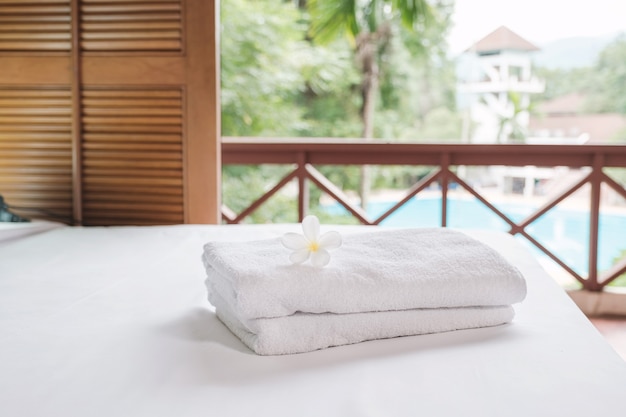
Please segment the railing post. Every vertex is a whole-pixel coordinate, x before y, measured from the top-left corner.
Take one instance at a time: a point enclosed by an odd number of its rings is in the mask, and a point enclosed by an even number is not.
[[[449,174],[450,155],[447,153],[443,153],[441,156],[440,168],[441,170],[441,201],[441,227],[447,227],[447,207],[448,197],[447,199],[448,191]]]
[[[306,152],[299,152],[297,157],[298,161],[297,173],[298,183],[298,221],[301,222],[307,214],[309,206],[309,193],[307,173],[306,169],[307,157]]]
[[[589,237],[589,266],[588,277],[584,285],[584,289],[592,291],[601,291],[603,286],[598,281],[598,251],[599,229],[600,196],[602,180],[602,168],[604,161],[603,155],[596,153],[593,159],[592,172],[590,176],[590,184],[591,188],[590,199],[590,214]]]

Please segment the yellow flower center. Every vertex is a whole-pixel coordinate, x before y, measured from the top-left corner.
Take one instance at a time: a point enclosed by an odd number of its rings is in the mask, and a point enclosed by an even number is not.
[[[309,242],[309,243],[308,247],[309,251],[314,252],[318,251],[319,247],[319,246],[318,242]]]

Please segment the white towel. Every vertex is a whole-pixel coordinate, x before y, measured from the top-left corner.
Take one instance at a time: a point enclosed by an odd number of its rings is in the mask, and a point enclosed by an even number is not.
[[[288,260],[290,252],[282,246],[279,239],[248,242],[209,242],[204,247],[203,260],[206,269],[208,282],[213,282],[220,295],[241,320],[289,316],[297,312],[312,313],[350,313],[433,308],[510,305],[522,301],[526,294],[525,280],[519,271],[493,249],[463,233],[445,228],[427,228],[377,231],[343,236],[343,246],[333,251],[330,264],[322,269],[309,264],[293,265]]]
[[[291,316],[240,321],[225,302],[214,293],[210,302],[215,305],[218,318],[246,345],[258,355],[276,355],[302,353],[337,346],[362,342],[372,340],[414,335],[418,335],[499,325],[508,323],[514,318],[514,309],[510,306],[470,307],[456,308],[416,309],[397,311],[374,312],[343,314],[321,313],[323,314],[296,313]]]

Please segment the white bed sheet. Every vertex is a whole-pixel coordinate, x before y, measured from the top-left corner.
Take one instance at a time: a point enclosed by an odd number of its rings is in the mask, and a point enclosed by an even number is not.
[[[396,416],[623,416],[625,407],[626,366],[557,284],[550,279],[523,246],[507,234],[471,231],[471,235],[491,245],[521,269],[528,282],[528,297],[515,307],[517,314],[512,324],[499,327],[372,341],[296,355],[262,357],[252,353],[217,320],[206,300],[204,272],[200,257],[203,243],[211,239],[232,240],[273,237],[288,231],[299,231],[298,225],[272,225],[264,226],[184,226],[96,228],[63,227],[0,246],[0,414],[8,416],[130,416],[134,417],[237,416],[305,417]],[[335,227],[345,233],[362,230],[357,227]]]
[[[66,227],[66,225],[62,223],[43,220],[34,220],[29,222],[0,222],[0,246],[13,241],[29,236],[55,229],[55,228]]]

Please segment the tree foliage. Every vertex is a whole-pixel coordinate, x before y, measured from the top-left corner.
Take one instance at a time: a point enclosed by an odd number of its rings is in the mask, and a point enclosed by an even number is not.
[[[623,86],[626,86],[626,36],[622,35],[609,45],[602,51],[594,68],[589,87],[591,95],[591,100],[590,104],[597,112],[618,112],[626,115],[626,94],[624,94]]]
[[[267,0],[260,0],[252,2],[244,0],[226,0],[221,3],[221,86],[222,134],[226,136],[260,136],[264,135],[277,136],[290,135],[299,128],[302,118],[302,109],[292,105],[300,93],[304,82],[301,65],[302,57],[307,55],[310,45],[302,39],[302,34],[306,27],[302,24],[299,12],[288,4]]]
[[[413,140],[428,136],[429,139],[456,136],[451,130],[460,123],[449,109],[454,106],[454,71],[452,61],[447,58],[444,38],[450,24],[451,0],[377,0],[368,2],[359,21],[344,20],[351,1],[333,1],[309,0],[310,9],[298,8],[293,2],[225,0],[221,2],[221,85],[222,131],[223,136],[358,137],[363,134],[363,55],[354,52],[358,34],[377,32],[378,39],[361,39],[362,46],[379,39],[369,58],[376,60],[375,103],[371,136],[403,140]],[[262,189],[280,180],[280,170],[269,167],[241,167],[225,166],[223,174],[223,201],[237,212],[253,201],[246,189]],[[312,41],[312,35],[321,30],[317,17],[322,4],[331,12],[344,17],[341,25],[330,19],[327,27],[340,27],[355,36],[330,36],[323,44]],[[355,190],[358,186],[357,167],[320,167],[322,171],[346,190]],[[397,186],[414,174],[402,174],[402,168],[397,168],[392,179],[388,173],[375,171],[374,185]],[[252,220],[260,222],[267,218],[263,209]],[[319,191],[311,190],[313,199],[321,197]],[[277,196],[273,201],[288,200],[289,196]]]
[[[622,86],[626,85],[626,36],[622,35],[606,46],[601,52],[597,60],[592,66],[569,69],[552,69],[538,68],[538,75],[546,81],[546,90],[538,99],[547,100],[573,92],[579,92],[588,97],[587,101],[583,110],[590,113],[598,113],[615,112],[626,114],[626,97],[623,93]]]

